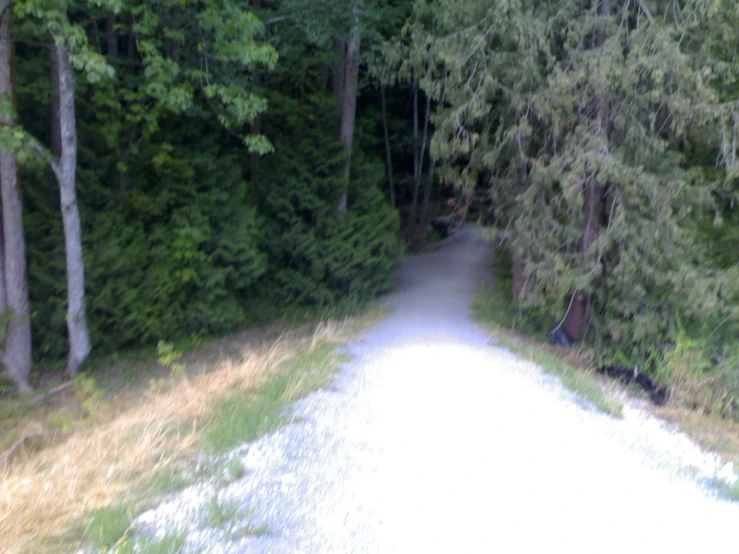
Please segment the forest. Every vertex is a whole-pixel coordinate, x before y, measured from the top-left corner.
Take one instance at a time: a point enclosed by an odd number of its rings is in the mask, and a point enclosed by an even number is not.
[[[597,365],[646,375],[695,408],[725,417],[739,418],[739,3],[725,0],[0,0],[0,184],[2,195],[0,302],[4,369],[16,392],[30,395],[43,372],[78,373],[92,352],[103,354],[182,337],[223,335],[297,306],[338,313],[354,310],[394,286],[394,269],[401,253],[421,251],[437,234],[432,223],[465,220],[487,226],[521,321],[566,345],[587,344]]]

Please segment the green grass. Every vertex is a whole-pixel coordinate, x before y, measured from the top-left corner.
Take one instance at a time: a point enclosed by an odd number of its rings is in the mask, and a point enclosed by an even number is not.
[[[170,493],[180,491],[193,484],[195,479],[192,476],[186,475],[184,471],[175,470],[172,468],[167,468],[152,472],[140,479],[135,488],[135,496],[143,499],[150,498],[158,498]]]
[[[225,502],[219,501],[215,495],[206,508],[206,525],[211,528],[218,529],[226,529],[234,526],[236,522],[240,519],[241,513],[239,504],[235,502]]]
[[[311,392],[326,386],[345,357],[337,353],[338,343],[318,340],[311,347],[307,345],[300,348],[295,356],[283,362],[256,388],[234,391],[230,396],[214,400],[209,421],[201,431],[201,439],[206,450],[214,454],[222,454],[273,431],[287,422],[287,410],[290,404]],[[116,546],[121,554],[129,551],[121,547],[134,518],[130,504],[119,504],[91,512],[90,523],[84,535],[95,547],[111,549]],[[207,507],[206,520],[208,526],[215,528],[231,528],[238,537],[268,534],[266,526],[255,527],[249,523],[238,524],[240,519],[239,508],[236,504],[218,502],[215,498]],[[146,476],[137,486],[137,497],[149,499],[182,489],[193,482],[179,472],[159,471]],[[166,553],[178,551],[177,542],[173,539],[169,542],[146,543],[147,550],[137,550],[137,552]],[[231,460],[224,469],[231,480],[238,479],[246,472],[240,460]],[[127,541],[128,545],[139,545],[140,538],[135,541]]]
[[[734,502],[739,502],[739,481],[735,482],[732,486],[721,479],[713,479],[711,484],[721,498]]]
[[[170,534],[160,539],[156,539],[149,537],[142,537],[137,539],[136,543],[137,548],[132,548],[132,552],[139,554],[176,554],[180,553],[185,543],[185,536],[178,534]]]
[[[84,537],[94,546],[100,549],[109,549],[118,544],[131,529],[134,518],[131,506],[127,503],[119,503],[91,511],[88,515],[88,523],[84,531]]]
[[[337,345],[326,342],[320,342],[312,349],[304,348],[293,358],[283,363],[255,389],[237,390],[229,396],[215,401],[212,408],[212,416],[203,430],[203,442],[208,451],[215,453],[227,452],[246,442],[252,441],[278,428],[287,422],[286,410],[289,405],[307,394],[326,385],[344,358],[336,353]]]
[[[256,526],[249,520],[252,516],[252,511],[248,509],[244,509],[236,502],[220,502],[215,496],[208,505],[206,511],[205,517],[207,526],[214,529],[219,529],[227,531],[233,539],[243,538],[249,536],[262,536],[270,534],[269,527],[265,524]]]
[[[235,459],[231,459],[226,465],[224,469],[224,474],[222,480],[223,483],[226,484],[236,481],[240,479],[244,476],[246,472],[246,468],[241,460]]]
[[[250,536],[254,537],[261,536],[266,536],[271,534],[269,527],[265,524],[255,526],[250,523],[246,523],[242,525],[237,527],[232,533],[232,538],[242,538]]]
[[[621,418],[623,403],[605,390],[591,371],[579,369],[551,351],[545,335],[532,327],[527,327],[519,312],[518,308],[506,293],[506,281],[502,281],[496,290],[484,287],[479,290],[472,304],[472,315],[475,320],[496,336],[500,345],[537,364],[545,371],[559,377],[563,385],[604,413]],[[515,334],[525,335],[526,339],[518,339]]]
[[[148,536],[141,536],[134,539],[124,539],[114,546],[104,551],[104,554],[180,554],[185,543],[185,537],[181,534],[174,533],[165,536],[159,539]]]

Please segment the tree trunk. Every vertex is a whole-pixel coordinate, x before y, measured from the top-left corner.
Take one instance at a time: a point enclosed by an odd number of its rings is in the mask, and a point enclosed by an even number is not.
[[[521,296],[524,286],[524,261],[518,253],[516,249],[516,241],[517,237],[514,233],[510,246],[510,251],[512,267],[512,286],[513,300],[518,303],[522,300]],[[521,159],[519,163],[519,172],[520,190],[525,190],[528,178],[528,171],[529,173],[528,163],[524,156],[523,149],[521,145],[520,134],[518,139],[519,150]]]
[[[346,41],[342,39],[338,39],[335,41],[334,48],[336,59],[334,65],[332,85],[332,91],[338,105],[343,107],[344,97],[345,77],[346,51]]]
[[[598,263],[597,253],[590,251],[601,230],[604,205],[604,189],[600,182],[597,168],[586,168],[587,176],[583,191],[583,208],[582,231],[579,249],[583,257],[584,267],[593,266]],[[591,317],[591,300],[588,294],[582,290],[576,290],[573,294],[562,324],[563,329],[570,340],[577,341],[583,338]],[[589,132],[593,134],[606,133],[607,127],[607,117],[604,99],[594,97],[591,102],[590,113]],[[605,38],[604,30],[597,28],[593,34],[593,48],[600,48],[604,44]],[[598,10],[598,16],[608,16],[611,12],[610,0],[601,0]]]
[[[119,57],[117,29],[115,29],[116,21],[116,14],[108,14],[106,18],[106,31],[107,53],[110,60],[115,60]]]
[[[426,221],[434,175],[434,164],[429,155],[428,164],[428,169],[426,186],[424,192],[421,216],[416,233],[417,235],[420,231],[422,238],[425,231]],[[428,132],[430,116],[431,100],[430,96],[427,97],[426,109],[419,170],[419,185],[422,174],[423,162],[428,142]]]
[[[590,266],[598,263],[596,253],[589,251],[597,238],[602,226],[603,198],[603,187],[598,183],[597,172],[593,171],[590,176],[584,190],[583,225],[580,249],[586,265]],[[574,294],[563,324],[563,329],[571,340],[576,341],[581,339],[590,320],[591,312],[590,298],[586,292],[578,289]]]
[[[249,156],[250,160],[250,180],[252,189],[252,193],[255,198],[258,198],[260,190],[260,180],[259,176],[260,172],[260,154],[257,152],[250,152]],[[261,115],[257,114],[251,126],[251,135],[257,135],[261,134]],[[255,86],[260,79],[259,73],[255,72],[253,79]]]
[[[417,205],[418,186],[419,178],[418,174],[419,168],[419,129],[418,106],[418,84],[414,79],[412,94],[413,139],[413,191],[411,209],[409,220],[407,223],[406,228],[408,235],[414,229]]]
[[[433,160],[429,159],[429,165],[426,185],[425,187],[419,228],[422,237],[425,232],[428,222],[428,214],[435,170],[435,166]]]
[[[351,161],[358,89],[358,81],[359,59],[361,35],[360,34],[359,7],[355,4],[353,8],[354,21],[350,39],[347,47],[345,69],[345,80],[342,107],[340,138],[344,145],[345,155],[345,164],[344,169],[345,187],[348,187],[351,169]],[[345,188],[340,199],[338,211],[343,214],[347,208],[347,188]]]
[[[90,352],[91,348],[86,318],[84,268],[81,239],[81,226],[76,194],[76,169],[77,143],[75,109],[75,80],[68,47],[61,43],[57,43],[57,52],[59,67],[60,122],[62,139],[62,154],[59,160],[57,175],[59,182],[66,254],[68,297],[67,326],[69,339],[69,353],[67,363],[67,372],[72,375],[76,374]]]
[[[511,245],[512,278],[512,286],[513,300],[516,302],[520,302],[524,281],[524,266],[522,258],[517,253],[514,246]]]
[[[382,116],[384,136],[386,155],[386,161],[388,181],[390,200],[392,207],[396,206],[395,192],[393,178],[393,171],[389,135],[384,85],[380,85],[381,104],[382,108]]]
[[[50,74],[49,73],[50,87],[50,139],[51,151],[55,158],[60,158],[62,153],[61,138],[59,92],[59,66],[56,46],[53,41],[49,46]]]
[[[423,136],[420,144],[414,154],[414,186],[409,227],[412,237],[415,241],[418,230],[417,222],[418,202],[418,198],[422,176],[422,172],[425,155],[428,133],[428,128],[430,116],[430,107],[431,101],[430,96],[427,96],[426,101]],[[418,131],[418,85],[414,86],[414,143],[417,143]]]
[[[29,383],[31,363],[31,337],[29,305],[26,275],[26,259],[23,229],[22,205],[17,176],[17,164],[15,152],[3,149],[0,153],[0,184],[2,200],[3,260],[4,279],[3,316],[7,323],[3,362],[9,374],[22,394],[31,394],[33,390]],[[13,77],[13,48],[11,24],[10,0],[2,0],[0,4],[0,11],[3,15],[0,24],[0,94],[14,102]],[[0,116],[0,125],[13,126],[16,122],[9,116]]]
[[[136,41],[137,39],[135,31],[135,22],[134,17],[135,16],[131,15],[131,22],[127,39],[127,59],[129,63],[133,62],[135,57],[137,48]]]

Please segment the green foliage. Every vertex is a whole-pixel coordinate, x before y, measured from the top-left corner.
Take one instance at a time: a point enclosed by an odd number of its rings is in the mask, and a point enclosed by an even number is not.
[[[105,407],[104,392],[98,385],[95,377],[87,374],[82,373],[75,376],[75,385],[74,383],[75,395],[79,398],[81,407],[87,412],[89,418],[94,421],[98,419],[101,414],[102,409]]]
[[[170,369],[173,378],[180,378],[184,376],[185,365],[179,361],[183,357],[183,352],[175,348],[175,344],[165,341],[159,341],[157,345],[158,360],[159,364],[166,368]]]
[[[276,48],[264,41],[265,27],[246,4],[226,0],[213,6],[200,2],[173,6],[166,2],[111,1],[65,6],[29,0],[16,4],[18,47],[18,114],[22,126],[6,137],[20,153],[24,201],[34,352],[37,359],[61,359],[66,353],[66,299],[64,247],[57,187],[51,171],[35,151],[37,144],[50,144],[49,105],[57,91],[48,76],[50,30],[71,46],[75,64],[83,79],[77,79],[78,195],[82,220],[89,326],[96,351],[110,352],[158,340],[226,333],[253,320],[252,308],[261,301],[281,308],[296,303],[326,308],[340,301],[350,308],[388,286],[397,251],[394,236],[396,219],[375,188],[381,177],[381,166],[362,162],[362,152],[355,153],[358,166],[352,184],[354,207],[341,222],[332,209],[340,186],[341,151],[336,140],[338,115],[314,84],[331,57],[316,50],[298,27],[283,28],[270,40],[291,58],[271,77],[277,58]],[[265,186],[258,194],[246,180],[250,161],[248,150],[267,153],[278,140],[286,150],[265,164]],[[256,72],[269,83],[269,93],[279,109],[278,124],[265,123],[267,135],[251,134],[250,123],[267,108],[266,92],[254,83]],[[290,150],[296,136],[305,138],[295,161]],[[295,99],[294,83],[299,82],[299,95],[311,89],[317,96]],[[115,30],[115,53],[109,34]],[[294,185],[292,196],[282,193]]]
[[[485,188],[491,193],[497,230],[523,265],[521,311],[545,321],[540,330],[553,330],[567,310],[574,291],[583,291],[589,299],[590,316],[585,339],[598,348],[600,364],[633,367],[669,383],[678,373],[697,386],[726,391],[733,372],[715,349],[735,348],[736,338],[713,336],[710,347],[703,341],[722,320],[736,321],[739,307],[736,247],[736,124],[737,70],[733,47],[725,50],[721,41],[734,34],[739,13],[722,0],[685,3],[685,10],[673,12],[665,3],[527,2],[454,2],[438,0],[419,4],[405,33],[411,49],[405,68],[422,66],[421,86],[440,103],[432,149],[443,163],[443,178],[466,190]],[[681,346],[680,322],[698,343],[687,351]],[[682,40],[688,27],[698,38],[690,46]],[[586,195],[595,189],[594,204]]]
[[[321,307],[340,305],[347,307],[356,306],[391,287],[398,250],[396,236],[398,228],[397,216],[384,200],[376,185],[382,180],[383,170],[381,165],[363,160],[359,154],[353,158],[353,173],[349,188],[349,210],[341,216],[336,209],[343,186],[341,171],[343,160],[341,144],[329,136],[331,111],[320,105],[292,108],[296,113],[286,113],[281,124],[288,126],[303,112],[315,125],[300,134],[282,134],[275,153],[268,162],[265,172],[270,178],[270,188],[263,201],[266,221],[263,245],[269,257],[268,281],[271,294],[280,303],[312,304]]]
[[[126,176],[118,175],[122,188],[112,189],[103,186],[99,179],[112,178],[118,173],[111,158],[107,170],[88,149],[81,154],[97,171],[82,172],[80,179],[84,185],[80,195],[87,239],[85,255],[91,333],[97,344],[113,350],[142,341],[151,342],[161,338],[226,332],[245,322],[244,300],[265,269],[265,257],[257,248],[259,218],[250,203],[248,185],[244,180],[235,150],[222,155],[218,130],[196,139],[197,127],[179,127],[178,143],[143,142],[139,147],[139,166]],[[51,195],[38,186],[26,199],[29,242],[44,249],[29,248],[29,277],[38,353],[60,357],[65,350],[64,331],[63,245],[59,231],[58,208],[48,203]],[[40,175],[29,174],[27,178],[40,179]]]
[[[739,502],[739,480],[732,485],[727,484],[724,480],[720,479],[715,479],[711,483],[717,492],[720,497],[729,501],[735,502]]]

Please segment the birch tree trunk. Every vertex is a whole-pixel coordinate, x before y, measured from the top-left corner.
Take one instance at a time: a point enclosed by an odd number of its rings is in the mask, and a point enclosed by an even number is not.
[[[69,353],[67,363],[67,372],[71,375],[75,375],[90,352],[91,348],[86,319],[84,265],[82,252],[80,219],[76,196],[76,169],[77,143],[75,109],[75,80],[68,47],[62,43],[56,43],[58,61],[59,78],[60,123],[62,142],[62,152],[56,170],[60,188],[61,206],[65,242],[68,295],[67,326],[69,342]]]
[[[53,40],[49,46],[50,74],[49,72],[50,88],[50,148],[52,153],[55,158],[60,158],[62,150],[61,144],[61,140],[59,92],[59,66],[56,46]]]
[[[3,261],[1,268],[4,274],[3,285],[2,315],[7,324],[3,357],[3,362],[9,374],[22,394],[31,394],[33,390],[28,382],[31,365],[31,338],[29,305],[26,275],[26,261],[21,199],[17,176],[17,164],[15,152],[3,149],[0,153],[0,185],[2,201]],[[13,101],[13,48],[11,24],[10,0],[1,0],[0,7],[2,18],[0,25],[0,95]],[[0,124],[12,127],[15,123],[11,115],[1,115]]]
[[[345,187],[348,187],[351,169],[351,156],[353,144],[358,88],[358,77],[361,34],[358,4],[355,3],[352,10],[354,19],[351,36],[347,46],[345,68],[345,81],[343,93],[342,112],[340,138],[344,146],[346,159],[344,169]],[[340,199],[338,211],[343,214],[347,208],[347,189],[345,188]]]

